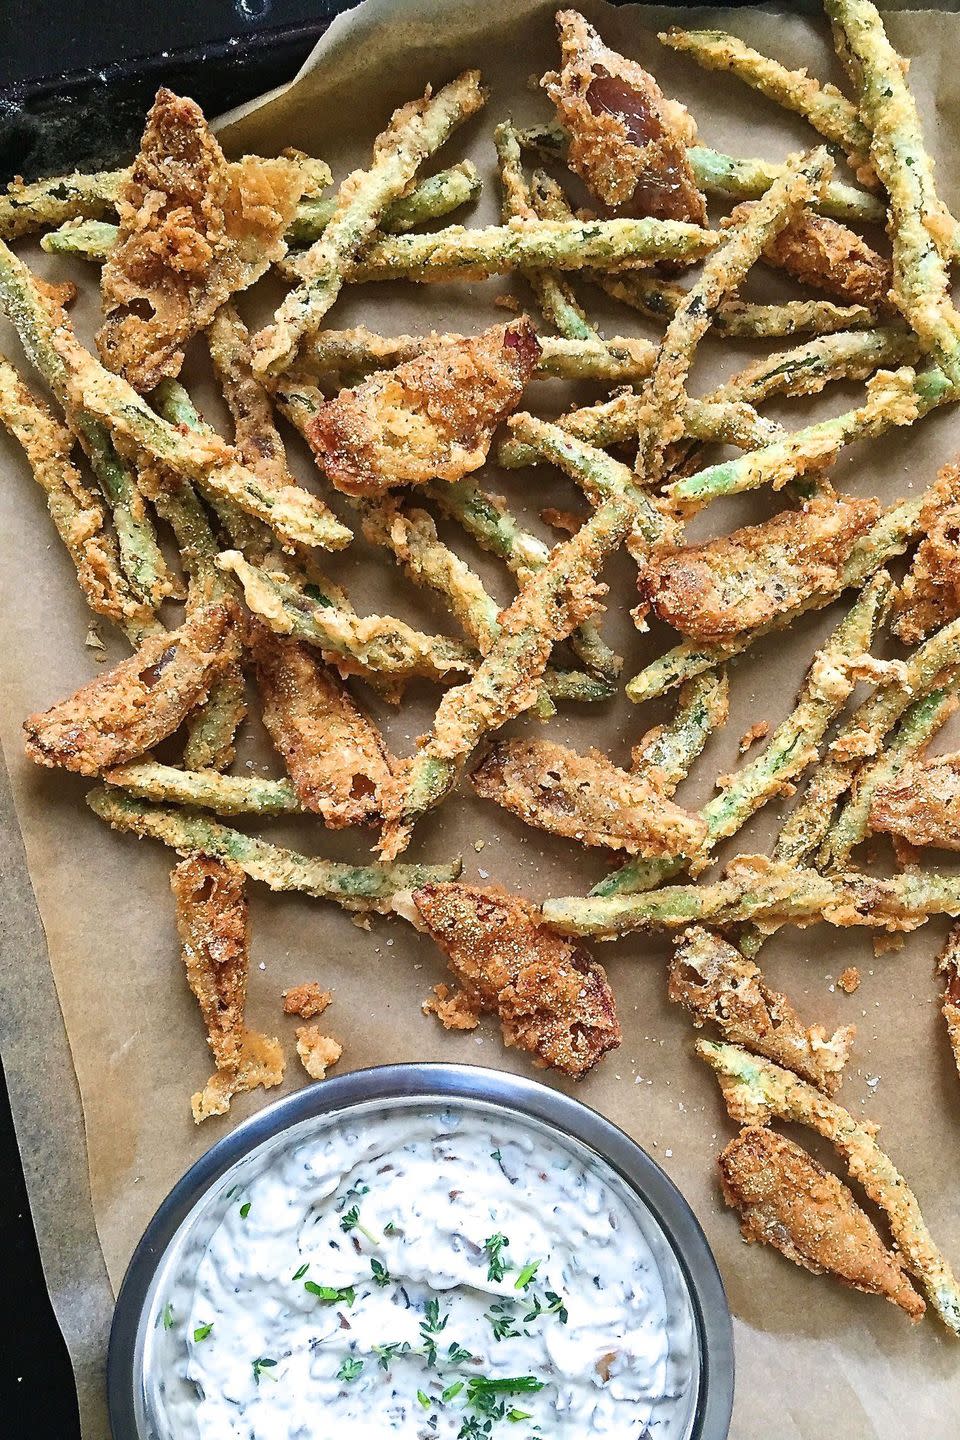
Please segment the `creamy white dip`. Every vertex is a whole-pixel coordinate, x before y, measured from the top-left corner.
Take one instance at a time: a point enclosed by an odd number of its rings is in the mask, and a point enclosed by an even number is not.
[[[638,1440],[668,1385],[668,1315],[657,1264],[631,1210],[601,1174],[523,1124],[453,1109],[433,1114],[403,1111],[343,1122],[275,1157],[256,1178],[233,1194],[197,1268],[188,1325],[186,1378],[198,1389],[197,1429],[202,1440],[375,1440],[383,1436],[553,1438],[599,1436]]]

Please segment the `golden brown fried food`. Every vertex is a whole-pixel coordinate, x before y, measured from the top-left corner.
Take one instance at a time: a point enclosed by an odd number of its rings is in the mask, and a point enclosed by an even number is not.
[[[433,480],[456,481],[484,464],[495,427],[514,410],[537,363],[540,347],[529,319],[522,317],[505,325],[494,326],[474,337],[438,343],[392,370],[380,372],[323,405],[304,432],[329,479],[339,490],[352,495],[377,495],[392,486],[425,484]]]
[[[669,972],[669,999],[686,1007],[698,1027],[709,1019],[731,1040],[774,1060],[832,1096],[840,1086],[856,1028],[845,1025],[829,1037],[823,1026],[805,1027],[788,999],[768,985],[758,967],[727,941],[700,927],[691,927],[678,942]]]
[[[641,618],[651,607],[658,617],[697,641],[721,641],[769,622],[816,595],[837,589],[843,564],[856,542],[880,513],[874,500],[817,497],[801,511],[785,511],[757,525],[747,526],[707,543],[657,552],[641,563],[638,585],[643,598],[635,613]]]
[[[892,262],[875,252],[857,233],[835,220],[807,211],[797,217],[766,245],[763,253],[766,261],[802,283],[824,291],[843,303],[876,309],[887,304],[892,280]],[[750,201],[736,207],[721,225],[727,227],[741,223],[755,202]]]
[[[342,1047],[336,1040],[322,1034],[317,1026],[300,1026],[296,1031],[296,1044],[297,1052],[305,1069],[313,1080],[320,1081],[326,1078],[327,1070],[339,1060],[342,1054]]]
[[[604,971],[581,946],[546,930],[539,922],[539,911],[528,901],[512,894],[454,883],[424,885],[412,895],[427,930],[447,956],[450,968],[462,988],[463,1004],[442,997],[443,1005],[455,1004],[455,1013],[498,1013],[505,1044],[529,1051],[540,1066],[553,1066],[576,1079],[582,1077],[609,1050],[620,1044],[621,1034],[614,998]]]
[[[892,630],[907,645],[917,644],[937,629],[960,615],[960,465],[947,465],[941,469],[920,514],[916,531],[923,537],[895,602]]]
[[[176,918],[188,983],[200,1007],[217,1069],[235,1068],[239,1064],[243,1038],[248,969],[249,917],[244,872],[232,862],[196,855],[177,864],[171,872],[171,884],[176,904]]]
[[[27,756],[36,763],[91,775],[138,757],[178,729],[187,715],[207,698],[212,684],[238,658],[237,610],[233,602],[218,602],[195,610],[177,631],[149,636],[134,656],[92,681],[45,712],[31,715],[24,722]]]
[[[838,978],[837,983],[838,987],[847,995],[852,995],[859,987],[861,983],[861,977],[858,968],[854,966],[850,966],[845,968]]]
[[[353,700],[344,683],[301,642],[275,634],[255,620],[249,628],[250,649],[254,661],[265,726],[283,759],[302,805],[320,814],[328,827],[335,828],[379,820],[383,813],[382,796],[391,776],[390,758],[378,729]]]
[[[309,981],[283,992],[283,1012],[288,1015],[296,1015],[304,1019],[311,1019],[323,1013],[332,1001],[332,992],[323,990],[316,981]]]
[[[561,11],[556,16],[561,45],[562,69],[544,76],[541,84],[555,104],[560,121],[570,135],[568,162],[594,195],[613,214],[636,217],[647,216],[706,225],[706,202],[694,179],[685,149],[696,141],[696,126],[683,105],[664,96],[653,77],[637,63],[606,47],[593,27],[576,11]]]
[[[118,194],[119,233],[102,273],[102,296],[106,319],[96,339],[104,363],[144,393],[165,377],[179,374],[185,341],[206,327],[224,300],[254,283],[287,250],[283,236],[306,184],[306,172],[295,160],[250,158],[228,165],[197,104],[161,88],[149,115],[138,155]]]
[[[212,362],[234,423],[234,445],[243,464],[261,478],[277,486],[297,483],[289,473],[284,445],[274,420],[271,397],[254,375],[250,361],[250,334],[233,305],[225,304],[219,309],[208,330],[207,337]]]
[[[941,1010],[947,1025],[948,1034],[956,1065],[960,1072],[960,925],[954,925],[949,934],[937,962],[938,973],[943,977],[943,997]]]
[[[847,1187],[797,1144],[761,1126],[746,1127],[724,1150],[719,1159],[722,1191],[728,1204],[740,1212],[743,1235],[749,1241],[770,1244],[796,1264],[816,1274],[830,1273],[855,1290],[884,1297],[904,1310],[915,1321],[921,1318],[926,1308],[901,1267]]]
[[[215,1071],[202,1091],[195,1093],[191,1098],[193,1118],[197,1124],[212,1116],[227,1113],[233,1096],[258,1088],[271,1088],[282,1083],[285,1066],[282,1049],[278,1040],[256,1032],[245,1030],[239,1064],[234,1068]]]
[[[960,850],[960,753],[952,753],[910,763],[889,783],[878,786],[871,805],[869,825],[872,831],[893,835],[913,846]]]
[[[706,825],[700,818],[669,800],[651,779],[622,770],[597,751],[582,755],[551,741],[516,738],[496,743],[472,774],[473,787],[481,797],[491,799],[532,826],[594,846],[603,846],[648,858],[695,853],[706,837]]]

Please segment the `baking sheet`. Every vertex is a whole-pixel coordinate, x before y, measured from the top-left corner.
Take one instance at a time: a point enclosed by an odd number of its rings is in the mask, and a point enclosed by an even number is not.
[[[89,1197],[107,1273],[114,1288],[145,1222],[170,1185],[220,1133],[269,1098],[263,1092],[236,1100],[229,1120],[193,1128],[187,1100],[210,1068],[201,1026],[180,971],[165,850],[108,832],[82,805],[86,781],[36,770],[22,759],[19,722],[88,678],[98,666],[83,642],[89,618],[21,456],[1,441],[0,559],[6,627],[0,662],[0,738],[79,1087],[89,1163]],[[889,1432],[935,1440],[955,1435],[960,1352],[934,1320],[913,1331],[896,1310],[789,1267],[776,1253],[745,1247],[716,1193],[714,1158],[731,1133],[710,1075],[692,1057],[691,1030],[664,999],[664,943],[635,937],[598,949],[619,995],[625,1042],[575,1092],[626,1129],[657,1157],[689,1197],[716,1251],[735,1316],[738,1364],[735,1440],[833,1436],[859,1440]],[[480,64],[493,93],[486,112],[457,135],[439,165],[469,153],[489,181],[469,223],[496,219],[492,124],[510,112],[521,122],[548,115],[547,100],[526,85],[557,59],[550,5],[522,0],[492,15],[488,3],[368,1],[333,25],[295,86],[227,126],[229,147],[268,152],[294,143],[330,159],[338,176],[364,160],[391,107],[468,64]],[[960,1221],[953,1196],[958,1168],[957,1081],[937,1009],[932,963],[944,927],[931,923],[896,954],[874,960],[867,936],[819,929],[778,936],[764,951],[764,967],[810,1021],[858,1023],[860,1034],[842,1101],[883,1124],[883,1139],[920,1197],[932,1229],[948,1253],[960,1257]],[[449,1059],[527,1070],[488,1023],[473,1035],[449,1035],[419,1013],[419,1000],[444,972],[432,946],[400,923],[374,919],[368,932],[331,905],[254,890],[250,1022],[292,1042],[294,1023],[280,1015],[280,990],[311,977],[335,990],[327,1028],[345,1043],[341,1069],[408,1059]],[[609,41],[650,64],[666,89],[691,105],[706,144],[775,159],[811,141],[806,128],[727,78],[710,75],[656,45],[655,31],[673,12],[585,6]],[[608,867],[602,856],[535,833],[465,793],[420,828],[415,854],[428,860],[464,853],[468,881],[498,880],[537,897],[585,890]],[[49,1187],[70,1128],[53,1121],[32,1145],[27,1168],[51,1287],[74,1354],[102,1327],[103,1292],[83,1193],[53,1197]],[[838,606],[755,649],[733,669],[732,717],[681,794],[692,804],[708,798],[714,777],[737,764],[736,739],[758,718],[777,723],[786,713],[810,655],[842,611]],[[948,204],[960,204],[960,187],[949,163],[960,137],[956,16],[923,13],[890,17],[891,38],[907,56]],[[10,962],[2,971],[4,1035],[18,1046],[13,1098],[56,1117],[71,1110],[60,1023],[35,958],[30,985]],[[383,331],[480,327],[504,316],[491,302],[504,289],[525,298],[520,281],[458,287],[379,286],[338,300],[331,325],[364,321]],[[941,413],[911,432],[851,451],[835,469],[837,482],[855,493],[894,496],[925,485],[960,446],[960,416]],[[803,18],[748,12],[693,11],[683,21],[728,27],[786,61],[838,79],[823,29]],[[392,609],[417,624],[443,626],[443,615],[359,542],[327,566],[363,610]],[[639,733],[669,711],[670,701],[637,710],[623,700],[603,710],[563,711],[547,733],[580,748],[596,743],[624,762]],[[621,556],[611,567],[610,637],[627,655],[627,676],[671,641],[665,630],[639,637],[625,613],[633,600],[633,567]],[[531,518],[543,504],[577,505],[573,488],[548,470],[490,477]],[[333,856],[361,854],[362,837],[326,834],[301,822],[270,822],[263,834]],[[391,745],[404,754],[428,725],[437,695],[425,685],[385,725]],[[78,329],[88,340],[97,317],[88,269],[25,249],[44,274],[73,275],[88,287],[77,309]],[[770,511],[770,496],[747,496],[712,507],[697,525],[723,530]],[[752,353],[743,346],[706,345],[693,388],[704,391]],[[4,925],[9,937],[36,920],[27,892],[6,887]],[[775,833],[779,807],[771,806],[726,851],[760,849]],[[186,377],[212,419],[220,414],[200,356],[190,356]],[[554,382],[531,388],[530,405],[544,414],[567,403],[572,393]],[[640,328],[590,294],[588,303],[610,334]],[[69,1289],[64,1257],[81,1252],[92,1286],[86,1295]],[[816,407],[792,405],[790,417],[844,408],[859,391],[837,388]],[[509,577],[456,540],[505,602]],[[864,982],[853,998],[835,990],[834,977],[855,962]],[[238,764],[267,767],[268,751],[256,734]],[[269,291],[246,306],[251,321],[266,315],[277,297]],[[101,1434],[102,1419],[86,1411],[86,1434]],[[286,1087],[306,1080],[293,1056]],[[306,456],[290,445],[299,473],[311,473]],[[17,355],[16,342],[0,328],[0,347]]]

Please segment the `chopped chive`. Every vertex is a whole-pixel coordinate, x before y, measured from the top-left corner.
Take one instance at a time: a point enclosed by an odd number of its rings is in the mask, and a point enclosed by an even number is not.
[[[174,1326],[174,1311],[171,1303],[168,1302],[164,1305],[161,1318],[163,1327],[166,1331],[170,1329]]]
[[[295,1281],[302,1279],[309,1269],[309,1262],[306,1262],[298,1268],[298,1270],[292,1275],[292,1280]]]
[[[240,1207],[239,1213],[241,1217],[245,1219],[249,1215],[251,1208],[251,1202],[248,1201],[243,1204]]]
[[[198,1343],[206,1339],[212,1331],[214,1322],[210,1322],[201,1325],[195,1328],[193,1332],[193,1340]]]
[[[418,1389],[417,1394],[417,1398],[419,1402],[424,1409],[430,1409],[432,1402],[422,1389]]]
[[[535,1276],[542,1262],[539,1260],[527,1263],[520,1272],[514,1286],[515,1290],[526,1290]]]

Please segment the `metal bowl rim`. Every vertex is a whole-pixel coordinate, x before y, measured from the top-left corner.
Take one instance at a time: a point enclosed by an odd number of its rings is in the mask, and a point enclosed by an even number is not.
[[[727,1440],[733,1406],[734,1360],[731,1317],[721,1276],[704,1232],[681,1191],[650,1155],[621,1129],[580,1100],[524,1076],[478,1066],[440,1062],[406,1062],[353,1071],[304,1088],[269,1104],[215,1142],[177,1181],[152,1217],[130,1260],[115,1306],[107,1359],[108,1408],[114,1440],[148,1440],[137,1425],[135,1398],[140,1384],[136,1361],[140,1326],[152,1279],[179,1227],[207,1191],[240,1160],[283,1131],[311,1118],[345,1111],[374,1099],[480,1101],[538,1121],[580,1142],[611,1166],[648,1206],[673,1251],[687,1284],[693,1307],[701,1371],[701,1388],[691,1440]]]

